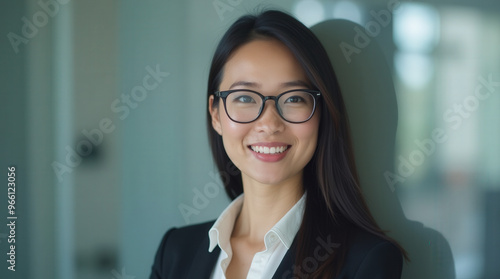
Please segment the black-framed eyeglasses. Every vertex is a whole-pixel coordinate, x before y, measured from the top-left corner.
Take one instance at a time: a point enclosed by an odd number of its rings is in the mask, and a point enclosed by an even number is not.
[[[308,121],[314,114],[318,102],[318,98],[322,95],[320,91],[305,89],[295,89],[284,92],[276,96],[265,96],[255,91],[247,89],[234,89],[236,90],[218,91],[213,94],[223,99],[224,107],[229,118],[233,121],[239,123],[249,123],[257,120],[260,116],[267,100],[274,100],[276,109],[283,120],[292,123],[302,123]]]

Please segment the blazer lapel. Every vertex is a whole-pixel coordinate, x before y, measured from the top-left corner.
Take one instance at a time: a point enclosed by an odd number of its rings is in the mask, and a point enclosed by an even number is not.
[[[296,246],[296,238],[295,238],[291,246],[288,250],[277,269],[272,278],[273,279],[285,279],[292,278],[293,276],[293,265],[295,260],[296,254],[295,256]]]
[[[211,253],[207,251],[209,246],[208,240],[208,236],[200,246],[198,250],[194,256],[193,254],[193,260],[191,266],[187,267],[189,269],[188,274],[186,278],[191,279],[209,278],[214,268],[220,253],[220,248],[217,246]]]

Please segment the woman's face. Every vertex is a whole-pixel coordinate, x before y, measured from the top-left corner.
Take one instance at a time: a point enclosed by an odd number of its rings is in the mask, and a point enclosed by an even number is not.
[[[306,122],[298,124],[288,123],[280,117],[272,100],[267,101],[260,117],[252,123],[243,124],[234,122],[227,116],[222,100],[217,107],[212,107],[213,95],[209,101],[209,109],[211,113],[213,127],[222,137],[225,150],[232,161],[241,171],[244,184],[256,182],[263,184],[282,184],[292,182],[301,183],[303,169],[313,156],[317,142],[319,119],[319,111],[315,112],[312,118]],[[277,40],[271,39],[267,40],[257,39],[243,45],[235,51],[225,65],[222,79],[219,90],[242,89],[250,89],[258,92],[265,96],[275,96],[285,91],[293,89],[307,89],[308,80],[301,66],[287,47]]]

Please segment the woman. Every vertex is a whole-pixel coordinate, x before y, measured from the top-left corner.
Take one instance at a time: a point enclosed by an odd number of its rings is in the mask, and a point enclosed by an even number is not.
[[[216,221],[167,231],[159,248],[150,278],[400,278],[404,251],[397,243],[382,232],[369,211],[360,190],[351,143],[346,110],[328,56],[318,40],[309,29],[289,15],[278,11],[267,11],[255,16],[243,16],[232,25],[220,41],[213,58],[208,81],[208,129],[212,152],[229,196],[233,201]],[[234,164],[238,172],[227,171]]]

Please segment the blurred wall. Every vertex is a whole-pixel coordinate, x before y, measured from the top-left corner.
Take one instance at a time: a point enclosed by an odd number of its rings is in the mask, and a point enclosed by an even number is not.
[[[29,201],[28,176],[28,164],[27,136],[28,122],[26,118],[28,95],[27,84],[28,78],[26,74],[28,56],[27,52],[13,53],[12,49],[6,35],[17,27],[16,21],[24,14],[27,5],[22,1],[10,2],[0,9],[0,32],[2,36],[0,43],[0,125],[1,129],[0,136],[0,165],[1,169],[0,216],[1,223],[0,230],[0,244],[1,258],[0,278],[28,278],[30,236],[29,231],[29,224],[32,220],[29,215],[27,205]],[[18,217],[15,227],[16,231],[16,243],[9,241],[10,229],[7,225],[8,212],[7,186],[8,170],[11,165],[15,167],[16,182],[15,217]],[[11,257],[6,254],[11,252],[10,245],[15,245],[16,269],[15,273],[7,269],[7,259]]]

